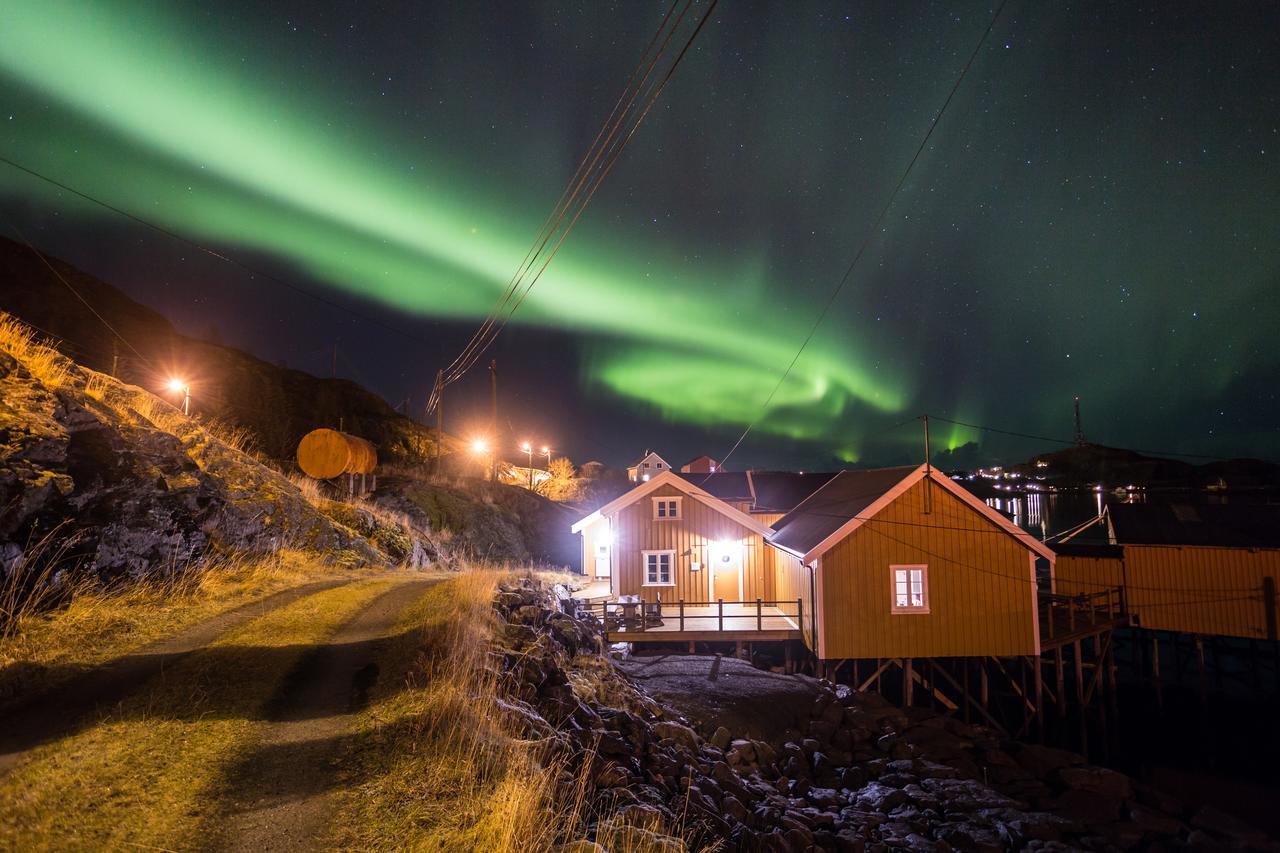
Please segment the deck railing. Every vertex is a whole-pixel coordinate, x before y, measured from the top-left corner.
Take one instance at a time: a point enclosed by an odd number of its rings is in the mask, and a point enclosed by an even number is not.
[[[1113,626],[1127,615],[1127,611],[1123,587],[1112,587],[1097,592],[1075,595],[1066,595],[1043,593],[1039,596],[1041,636],[1048,640],[1070,636],[1104,626]]]
[[[685,631],[714,631],[773,630],[775,626],[766,627],[766,619],[786,618],[793,621],[797,629],[803,625],[804,611],[802,599],[733,601],[688,601],[684,599],[668,602],[640,597],[633,601],[619,600],[585,601],[579,603],[579,612],[590,613],[600,619],[607,632],[631,632],[657,629]],[[725,620],[732,620],[727,628]]]

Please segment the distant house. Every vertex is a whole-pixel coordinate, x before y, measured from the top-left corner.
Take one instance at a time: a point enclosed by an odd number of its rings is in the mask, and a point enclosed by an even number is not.
[[[598,479],[609,469],[604,463],[598,460],[591,460],[579,466],[579,476],[586,479]]]
[[[667,469],[652,476],[623,495],[573,524],[571,530],[583,536],[584,566],[588,575],[609,579],[612,596],[637,595],[652,600],[730,601],[772,597],[773,570],[772,556],[763,541],[770,532],[768,526]]]
[[[1093,522],[1054,546],[1057,553],[1057,591],[1071,595],[1089,594],[1111,587],[1123,587],[1126,605],[1135,625],[1150,631],[1168,631],[1180,634],[1236,637],[1258,640],[1278,640],[1276,579],[1280,574],[1280,505],[1170,503],[1107,505]]]
[[[780,551],[775,584],[779,598],[800,597],[810,618],[802,628],[806,643],[820,660],[1000,657],[1039,655],[1037,559],[1043,558],[1051,580],[1055,555],[1050,549],[935,469],[923,466],[841,472],[775,523],[767,542]]]
[[[671,470],[671,465],[655,452],[646,449],[645,453],[631,465],[627,469],[628,479],[632,482],[647,482],[658,474]]]
[[[679,469],[681,473],[714,473],[720,470],[720,463],[716,460],[706,455],[702,455],[691,460],[682,465]]]

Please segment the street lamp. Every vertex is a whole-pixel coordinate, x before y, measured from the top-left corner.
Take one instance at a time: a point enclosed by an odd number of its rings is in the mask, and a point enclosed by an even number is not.
[[[528,463],[528,487],[532,492],[533,486],[532,452],[533,452],[531,444],[526,441],[521,444],[521,450],[527,453]]]
[[[540,449],[540,454],[545,456],[547,461],[548,470],[549,470],[551,458],[551,450],[546,446],[542,446]]]
[[[471,452],[485,461],[487,456],[491,458],[489,440],[482,438],[477,438],[471,441]],[[489,469],[489,478],[493,480],[493,467],[486,462],[486,465]]]
[[[184,396],[182,405],[184,416],[189,416],[190,390],[189,385],[182,380],[175,377],[170,379],[168,383],[168,389],[176,393],[180,393]]]

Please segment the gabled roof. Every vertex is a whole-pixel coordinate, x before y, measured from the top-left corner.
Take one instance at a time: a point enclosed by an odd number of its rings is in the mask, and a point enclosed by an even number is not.
[[[746,472],[722,472],[710,473],[688,472],[674,472],[678,476],[721,500],[735,502],[752,502],[752,497]]]
[[[678,475],[668,469],[661,472],[573,524],[571,528],[573,533],[579,533],[586,527],[605,517],[609,516],[647,496],[662,486],[669,485],[743,526],[762,536],[771,534],[770,528]]]
[[[655,451],[647,448],[642,455],[637,458],[626,467],[631,468],[635,468],[651,456],[655,456],[670,468],[670,466],[663,457]]]
[[[753,471],[751,475],[754,491],[753,512],[789,512],[828,483],[836,474],[832,472],[815,472],[805,473],[766,471]]]
[[[774,533],[767,539],[771,544],[799,557],[807,564],[829,550],[927,476],[937,485],[951,493],[1030,550],[1051,561],[1056,558],[1052,550],[934,468],[917,466],[840,472],[812,495],[773,525]]]
[[[766,471],[703,473],[679,472],[678,475],[722,500],[733,502],[748,502],[752,512],[769,513],[784,513],[790,511],[834,477],[834,473],[805,473]]]
[[[1257,548],[1280,548],[1280,505],[1246,504],[1195,504],[1180,502],[1167,504],[1113,504],[1106,507],[1116,544],[1152,544]]]

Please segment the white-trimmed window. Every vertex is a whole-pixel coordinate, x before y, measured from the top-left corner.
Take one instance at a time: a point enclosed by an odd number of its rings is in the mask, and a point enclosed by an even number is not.
[[[895,565],[890,567],[892,591],[891,612],[896,614],[929,613],[927,565]]]
[[[673,570],[674,566],[674,550],[665,550],[663,551],[643,551],[644,569],[644,575],[643,586],[674,586]]]
[[[681,497],[674,497],[667,496],[653,498],[653,518],[656,520],[668,520],[679,519],[681,516]]]

